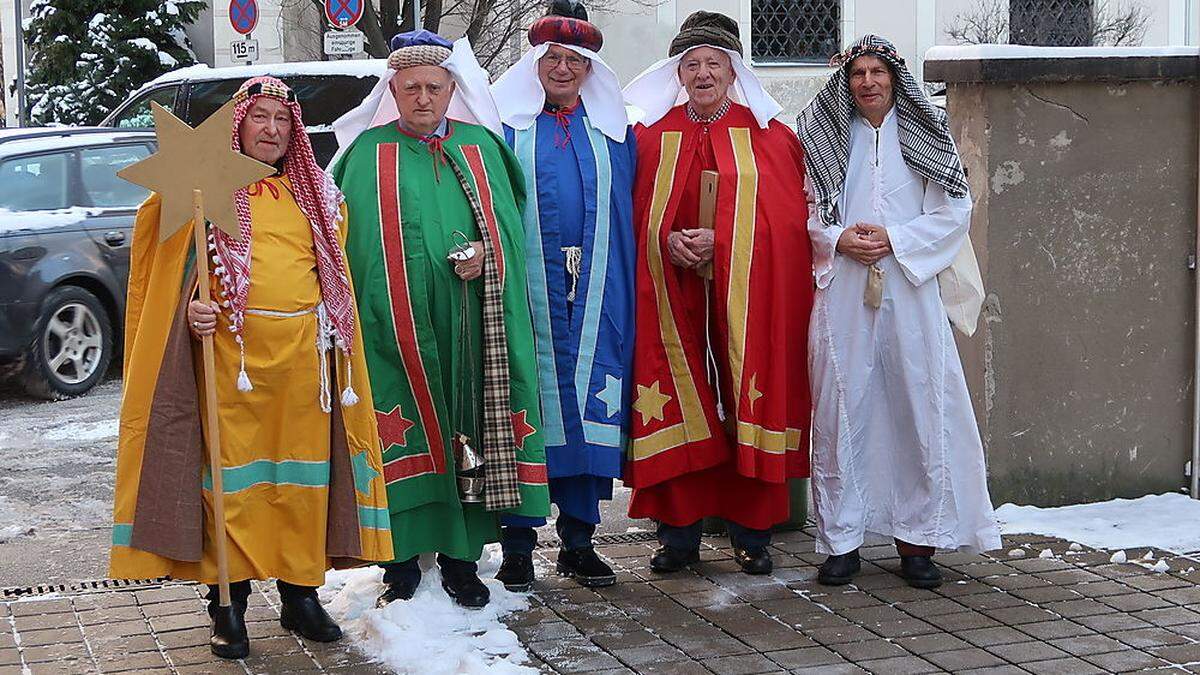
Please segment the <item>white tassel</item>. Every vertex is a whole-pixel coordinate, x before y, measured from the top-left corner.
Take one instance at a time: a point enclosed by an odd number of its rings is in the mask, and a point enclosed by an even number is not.
[[[561,249],[565,256],[565,264],[566,272],[571,276],[571,288],[567,298],[568,302],[574,302],[576,296],[577,284],[581,274],[582,256],[582,247],[574,246],[569,247],[564,247]]]
[[[237,382],[237,387],[239,391],[246,392],[253,390],[252,384],[245,369],[244,345],[239,340],[240,360],[240,369]]]
[[[346,377],[347,385],[341,395],[341,402],[344,407],[349,407],[359,403],[359,398],[353,389],[352,382],[352,363],[349,354],[343,351],[347,368],[346,371]]]

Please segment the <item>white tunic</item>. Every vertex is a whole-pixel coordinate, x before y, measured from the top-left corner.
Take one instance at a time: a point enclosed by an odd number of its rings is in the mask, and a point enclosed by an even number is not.
[[[826,554],[842,554],[883,538],[943,549],[992,550],[1002,545],[987,488],[983,450],[958,354],[935,276],[950,264],[967,237],[971,208],[971,198],[953,199],[942,188],[909,169],[901,156],[894,107],[878,130],[856,115],[852,123],[850,159],[839,209],[839,227],[823,228],[813,204],[809,223],[817,288],[810,328],[810,373],[814,402],[812,483],[818,532],[816,551]],[[843,227],[862,222],[886,227],[894,254],[877,263],[884,273],[883,302],[878,310],[863,303],[869,268],[834,251]]]

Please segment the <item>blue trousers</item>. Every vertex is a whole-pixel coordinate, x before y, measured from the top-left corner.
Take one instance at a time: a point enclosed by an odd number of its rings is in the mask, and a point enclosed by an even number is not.
[[[700,543],[702,530],[702,521],[697,521],[689,526],[673,526],[659,522],[657,529],[657,536],[660,544],[679,550],[687,551],[697,549]],[[727,520],[727,527],[731,542],[736,547],[751,551],[758,551],[770,544],[771,538],[771,531],[748,528]]]
[[[592,547],[592,539],[597,525],[573,517],[561,512],[555,524],[564,551]],[[534,527],[518,524],[514,525],[505,525],[502,529],[502,547],[504,554],[515,553],[531,554],[537,543],[537,533]]]

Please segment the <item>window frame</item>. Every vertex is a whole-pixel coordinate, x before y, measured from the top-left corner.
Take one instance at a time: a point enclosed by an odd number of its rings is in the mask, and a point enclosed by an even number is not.
[[[825,59],[818,58],[799,60],[780,60],[762,61],[758,59],[754,53],[754,8],[755,0],[749,0],[746,4],[746,13],[748,30],[747,59],[750,66],[756,68],[801,68],[822,72],[829,72],[829,60],[843,49],[846,44],[846,28],[847,24],[846,11],[846,0],[838,0],[838,33],[837,37],[838,47],[836,52]]]
[[[154,145],[145,141],[132,140],[103,143],[80,147],[74,150],[76,157],[77,189],[78,197],[72,200],[78,202],[88,202],[73,205],[84,208],[101,210],[106,213],[123,212],[135,212],[141,203],[130,206],[103,206],[92,203],[92,198],[84,184],[82,155],[86,150],[103,149],[108,149],[139,146],[147,150],[147,156],[154,153],[156,149]]]
[[[67,183],[66,188],[66,205],[58,207],[12,211],[16,213],[36,213],[74,208],[79,207],[81,185],[78,154],[76,148],[67,148],[63,149],[39,150],[0,157],[0,169],[5,163],[55,155],[62,155],[66,157],[66,163],[65,174]],[[8,209],[1,204],[0,208]]]
[[[181,102],[180,95],[184,88],[184,82],[169,82],[146,91],[114,110],[103,123],[104,126],[116,129],[138,130],[151,129],[154,127],[123,127],[119,125],[120,118],[140,106],[142,102],[168,89],[174,89],[171,111],[178,116],[178,110]]]

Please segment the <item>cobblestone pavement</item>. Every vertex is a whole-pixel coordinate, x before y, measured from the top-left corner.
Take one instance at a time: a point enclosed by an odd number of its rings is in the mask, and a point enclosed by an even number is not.
[[[939,555],[948,581],[934,592],[909,588],[895,574],[899,562],[892,547],[863,548],[864,569],[854,585],[832,589],[815,584],[817,556],[809,533],[778,534],[774,543],[775,573],[755,578],[738,572],[725,540],[706,537],[701,563],[676,575],[656,575],[647,568],[654,543],[610,544],[597,548],[618,570],[618,584],[593,591],[552,575],[539,581],[529,609],[507,619],[539,667],[548,672],[655,673],[996,673],[1075,674],[1142,671],[1200,673],[1200,572],[1187,570],[1196,562],[1155,551],[1156,558],[1167,560],[1173,571],[1159,574],[1138,563],[1112,564],[1108,552],[1068,550],[1068,542],[1033,536],[1005,537],[1005,549],[990,556],[957,554]],[[142,671],[186,673],[339,672],[371,674],[382,671],[346,645],[320,645],[298,639],[278,626],[278,598],[268,584],[253,595],[248,615],[253,654],[243,662],[219,662],[208,653],[206,616],[195,585],[170,584],[142,590],[64,592],[55,597],[33,595],[0,602],[0,674]],[[543,548],[537,554],[551,564],[556,551]],[[1026,558],[1009,557],[1008,550],[1026,550]],[[1037,557],[1047,547],[1055,557]]]

